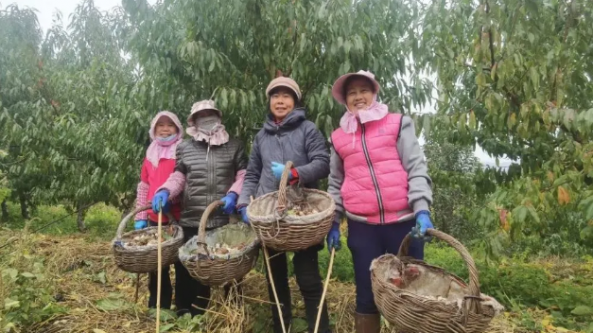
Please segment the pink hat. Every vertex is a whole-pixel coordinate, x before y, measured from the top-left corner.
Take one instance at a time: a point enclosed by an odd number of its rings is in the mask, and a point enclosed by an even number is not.
[[[360,76],[369,79],[372,83],[374,87],[375,92],[377,95],[381,87],[375,78],[374,74],[368,71],[361,70],[355,73],[348,73],[341,76],[335,81],[332,87],[332,95],[335,100],[341,104],[346,105],[346,102],[344,94],[344,85],[346,81],[349,77],[356,76]]]
[[[218,109],[217,109],[214,101],[212,100],[204,100],[194,103],[191,109],[190,114],[187,119],[189,125],[193,127],[193,116],[197,113],[201,111],[208,110],[212,110],[217,111],[218,115],[222,118],[222,112]]]

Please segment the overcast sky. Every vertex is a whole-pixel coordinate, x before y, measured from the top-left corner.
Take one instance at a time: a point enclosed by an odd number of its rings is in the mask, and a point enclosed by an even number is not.
[[[61,12],[63,18],[63,22],[67,25],[69,16],[74,10],[81,0],[7,0],[0,0],[0,4],[4,7],[9,4],[13,3],[17,3],[19,6],[35,8],[37,11],[39,22],[43,30],[45,31],[52,25],[52,18],[57,11]],[[116,6],[121,5],[121,0],[95,0],[95,5],[102,10],[109,10]],[[495,160],[486,154],[479,146],[474,153],[482,163],[493,166],[495,165]],[[416,111],[425,112],[434,112],[433,107],[428,107],[425,109]],[[507,166],[510,162],[507,160],[500,160],[500,166]],[[154,4],[157,0],[148,0],[149,3]],[[422,137],[420,141],[424,141]]]

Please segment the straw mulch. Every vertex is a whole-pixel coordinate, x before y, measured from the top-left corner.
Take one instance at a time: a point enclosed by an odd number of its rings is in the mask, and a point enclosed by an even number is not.
[[[52,277],[57,299],[69,309],[67,314],[58,315],[24,330],[33,333],[89,332],[94,333],[129,333],[155,332],[154,315],[149,312],[146,307],[148,295],[146,273],[142,276],[138,303],[134,304],[136,275],[123,272],[115,266],[108,242],[92,242],[80,236],[61,237],[36,235],[27,235],[27,240],[15,242],[12,250],[16,250],[20,246],[25,246],[35,254],[45,257],[46,274]],[[271,315],[264,275],[253,271],[247,277],[244,283],[244,306],[240,307],[232,306],[223,302],[221,292],[214,290],[209,311],[201,320],[195,320],[192,332],[218,332],[225,333],[248,332],[260,333],[271,332]],[[327,300],[335,332],[354,332],[354,322],[353,315],[355,299],[354,285],[331,281],[329,286]],[[304,306],[294,279],[290,279],[293,296],[294,318],[293,327],[299,332],[306,332],[304,325]],[[508,313],[494,320],[489,332],[527,332],[513,325]],[[161,323],[161,327],[168,325],[168,332],[189,332],[187,324],[190,318],[185,318],[186,325],[172,319]],[[116,309],[106,309],[100,303],[108,298],[115,299]],[[383,332],[390,332],[389,328],[384,327]]]

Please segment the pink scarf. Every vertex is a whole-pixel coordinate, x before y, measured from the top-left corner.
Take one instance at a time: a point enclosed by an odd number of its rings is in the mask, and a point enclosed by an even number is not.
[[[176,146],[182,141],[183,135],[183,128],[177,116],[171,112],[167,111],[161,111],[152,119],[149,134],[152,141],[147,150],[146,157],[151,164],[155,167],[157,167],[160,159],[176,159]],[[156,138],[155,133],[156,122],[163,116],[170,118],[177,127],[178,130],[176,138],[170,141],[161,141]]]
[[[369,106],[366,110],[362,110],[353,112],[346,106],[347,110],[342,117],[340,121],[340,127],[343,129],[345,133],[351,134],[356,132],[358,127],[357,117],[363,125],[364,124],[371,121],[375,121],[384,118],[388,113],[388,106],[382,103],[377,102],[377,97],[376,93],[373,97],[373,101],[370,107]]]
[[[218,146],[227,143],[229,140],[229,135],[226,131],[224,125],[218,123],[213,130],[208,132],[199,129],[195,126],[190,127],[185,132],[192,137],[197,141],[203,141],[209,144],[209,146],[212,145]]]

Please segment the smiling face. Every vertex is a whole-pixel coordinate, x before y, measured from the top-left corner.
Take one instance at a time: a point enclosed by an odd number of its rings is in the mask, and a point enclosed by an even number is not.
[[[295,102],[294,93],[290,89],[282,87],[273,90],[270,95],[270,108],[272,113],[277,120],[281,121],[294,109],[296,101]]]
[[[174,123],[170,118],[166,116],[161,116],[163,117],[160,117],[155,126],[155,135],[156,137],[165,138],[175,134],[177,134],[178,130],[176,125]]]
[[[363,111],[370,107],[373,101],[374,93],[373,85],[368,79],[361,77],[355,77],[350,80],[347,83],[345,91],[345,94],[347,106],[350,111],[355,113],[359,111]]]

